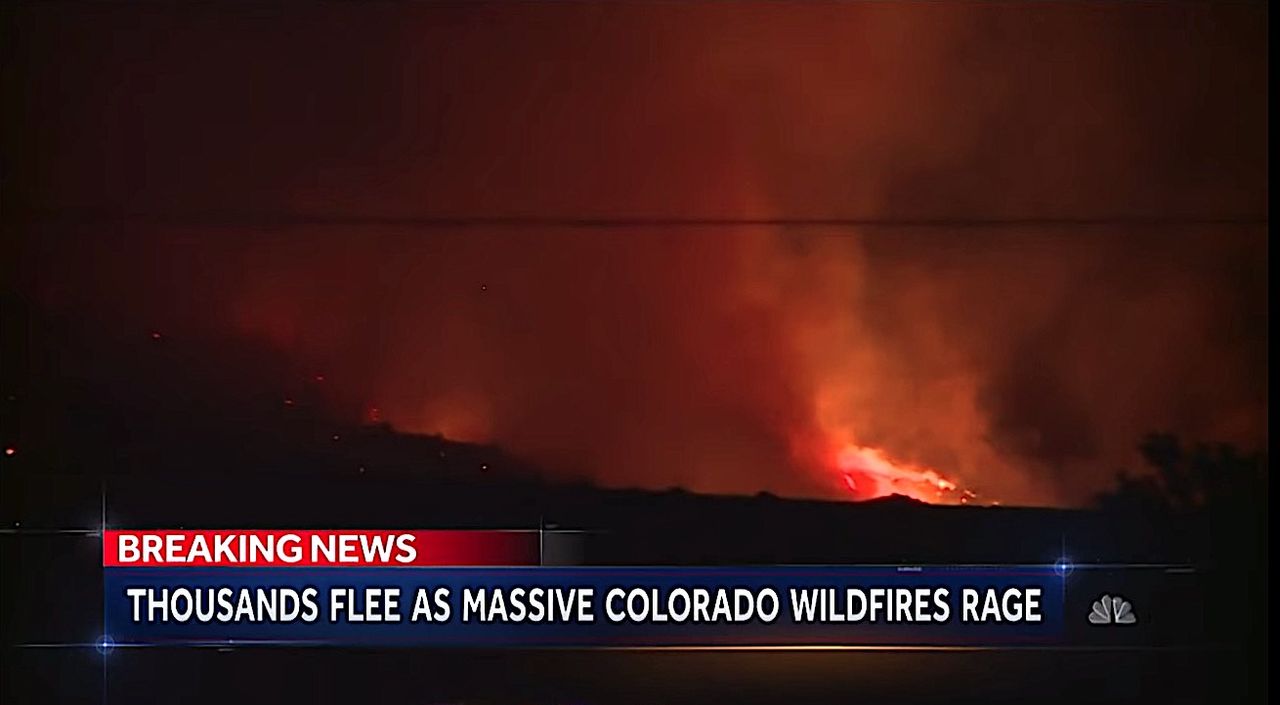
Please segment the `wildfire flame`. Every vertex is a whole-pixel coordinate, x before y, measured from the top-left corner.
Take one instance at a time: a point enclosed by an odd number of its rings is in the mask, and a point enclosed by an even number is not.
[[[850,444],[840,449],[836,454],[835,466],[846,489],[860,498],[871,498],[896,494],[931,503],[966,504],[976,500],[974,492],[961,488],[957,483],[931,468],[895,461],[881,449]]]

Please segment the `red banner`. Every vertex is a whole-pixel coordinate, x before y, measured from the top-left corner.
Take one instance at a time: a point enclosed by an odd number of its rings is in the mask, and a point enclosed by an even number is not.
[[[390,530],[110,530],[103,533],[103,565],[117,567],[142,566],[306,566],[310,567],[409,566],[505,566],[538,565],[540,561],[540,544],[538,531]]]

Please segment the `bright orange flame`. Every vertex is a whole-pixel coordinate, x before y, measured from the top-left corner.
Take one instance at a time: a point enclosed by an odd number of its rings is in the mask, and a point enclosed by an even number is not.
[[[835,466],[847,488],[861,497],[877,497],[897,494],[932,503],[969,503],[974,497],[973,493],[959,488],[957,484],[934,469],[895,461],[880,449],[849,444],[838,451],[835,461]]]

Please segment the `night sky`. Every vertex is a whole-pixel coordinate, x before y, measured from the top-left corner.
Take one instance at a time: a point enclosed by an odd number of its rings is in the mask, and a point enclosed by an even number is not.
[[[322,374],[353,414],[372,409],[398,429],[494,443],[559,475],[587,477],[604,485],[847,497],[838,455],[853,446],[875,450],[896,467],[927,468],[1001,503],[1082,504],[1109,485],[1148,431],[1262,449],[1266,441],[1267,12],[1264,4],[761,3],[188,5],[45,3],[4,9],[3,152],[4,286],[53,314],[105,321],[121,335],[238,340],[290,360],[300,374]],[[853,491],[859,497],[891,491],[883,474]]]

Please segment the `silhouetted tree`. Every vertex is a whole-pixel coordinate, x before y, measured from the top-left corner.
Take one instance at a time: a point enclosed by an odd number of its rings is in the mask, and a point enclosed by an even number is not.
[[[1150,434],[1142,442],[1138,449],[1154,473],[1136,476],[1123,471],[1118,475],[1116,488],[1099,496],[1099,504],[1105,509],[1152,512],[1185,512],[1198,510],[1235,507],[1266,500],[1265,456],[1258,453],[1246,454],[1230,444],[1216,443],[1200,443],[1187,447],[1173,434]]]

